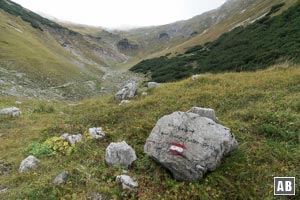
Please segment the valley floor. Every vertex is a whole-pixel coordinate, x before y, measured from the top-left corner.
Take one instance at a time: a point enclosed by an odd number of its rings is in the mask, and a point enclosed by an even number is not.
[[[91,199],[94,193],[99,193],[114,199],[274,199],[273,192],[273,176],[292,176],[299,180],[300,172],[300,162],[299,158],[300,150],[300,70],[299,66],[278,65],[263,71],[219,74],[202,74],[194,81],[190,78],[177,83],[168,83],[148,91],[148,97],[140,97],[128,104],[120,106],[113,98],[108,96],[81,101],[74,105],[69,105],[65,102],[46,102],[38,100],[0,97],[0,108],[16,106],[14,101],[19,100],[23,104],[17,105],[23,113],[20,117],[13,118],[0,115],[0,199]],[[195,183],[176,182],[165,169],[144,154],[143,147],[147,138],[158,119],[164,115],[177,111],[186,111],[194,106],[207,107],[214,109],[222,124],[231,128],[239,143],[239,149],[226,158],[218,169]],[[105,150],[109,143],[124,140],[135,149],[138,158],[129,170],[129,175],[137,179],[139,186],[135,191],[122,191],[120,185],[115,182],[115,177],[121,173],[122,168],[106,166],[104,159],[105,155]],[[81,144],[76,145],[74,152],[69,155],[63,155],[59,149],[55,155],[46,155],[37,147],[32,147],[32,144],[41,144],[47,139],[67,133],[80,133],[86,135],[88,128],[102,126],[107,136],[98,142],[85,137]],[[22,160],[28,156],[30,152],[40,158],[42,164],[38,170],[22,174],[18,173],[18,168]],[[68,170],[70,174],[67,182],[64,186],[54,187],[51,182],[60,172]],[[292,200],[300,198],[300,192],[298,187]]]

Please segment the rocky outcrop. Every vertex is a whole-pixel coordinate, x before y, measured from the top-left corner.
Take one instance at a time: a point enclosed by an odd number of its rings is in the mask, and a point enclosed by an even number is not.
[[[100,139],[104,137],[105,137],[105,133],[103,132],[102,127],[92,127],[94,128],[89,128],[89,133],[91,137],[96,139]]]
[[[82,141],[82,135],[80,134],[74,135],[68,134],[70,133],[66,133],[62,135],[61,134],[61,138],[64,140],[68,141],[69,144],[72,145],[74,144]]]
[[[186,181],[191,182],[199,180],[206,172],[215,170],[220,164],[224,156],[225,156],[238,147],[238,144],[234,136],[230,131],[230,129],[221,125],[210,119],[191,112],[187,113],[183,112],[174,112],[159,119],[148,138],[144,147],[145,153],[153,158],[170,171],[175,179],[182,181]]]
[[[19,172],[22,173],[28,171],[34,170],[38,168],[39,166],[40,160],[39,160],[33,156],[31,155],[29,156],[21,162],[21,164],[19,168]]]
[[[21,115],[21,112],[19,108],[13,107],[8,108],[0,109],[0,115],[9,115],[13,117],[16,117]]]
[[[116,93],[115,98],[117,100],[123,100],[127,98],[131,98],[135,97],[137,93],[138,87],[137,83],[134,81],[127,83],[121,90],[120,90]]]
[[[137,159],[134,149],[130,146],[124,141],[123,141],[119,143],[111,143],[106,149],[106,154],[105,159],[107,164],[111,166],[119,165],[128,167],[129,166]]]
[[[116,177],[116,181],[122,183],[122,188],[123,190],[127,189],[131,189],[130,190],[135,188],[138,187],[138,183],[129,176],[127,175],[120,175]]]
[[[121,40],[117,43],[117,48],[122,51],[134,50],[138,49],[138,45],[130,43],[128,39],[125,38]]]
[[[160,33],[158,37],[160,41],[161,40],[169,40],[170,38],[169,34],[167,33]]]
[[[68,175],[68,171],[67,173],[66,171],[61,173],[54,179],[53,184],[54,185],[62,185],[66,183],[67,181]]]

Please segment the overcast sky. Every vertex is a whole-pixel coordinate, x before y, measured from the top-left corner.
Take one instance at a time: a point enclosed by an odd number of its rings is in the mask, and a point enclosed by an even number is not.
[[[35,12],[43,13],[65,21],[75,22],[75,23],[98,26],[113,28],[128,26],[141,26],[160,25],[191,18],[204,12],[219,7],[226,0],[83,0],[85,1],[79,0],[12,0]]]

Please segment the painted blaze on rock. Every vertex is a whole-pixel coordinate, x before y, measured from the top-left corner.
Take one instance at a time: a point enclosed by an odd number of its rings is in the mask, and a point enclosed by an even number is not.
[[[181,181],[197,181],[208,171],[213,171],[220,165],[222,158],[233,150],[237,148],[238,144],[230,129],[219,124],[210,119],[194,113],[174,112],[159,119],[156,125],[153,129],[145,144],[144,149],[145,153],[147,154],[157,161],[171,172],[174,178]]]

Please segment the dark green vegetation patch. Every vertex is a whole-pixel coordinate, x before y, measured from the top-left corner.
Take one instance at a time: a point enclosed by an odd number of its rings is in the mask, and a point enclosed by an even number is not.
[[[271,65],[288,60],[297,63],[300,61],[300,31],[299,27],[300,21],[300,6],[298,3],[276,17],[271,17],[271,15],[278,11],[285,4],[279,4],[272,7],[270,12],[264,17],[258,20],[254,23],[246,27],[240,26],[229,32],[222,35],[215,41],[193,47],[185,52],[185,54],[170,58],[164,56],[157,58],[142,61],[130,69],[132,71],[146,74],[150,72],[152,76],[152,81],[163,82],[169,82],[184,78],[196,73],[213,72],[213,73],[231,71],[252,71],[265,68]]]

